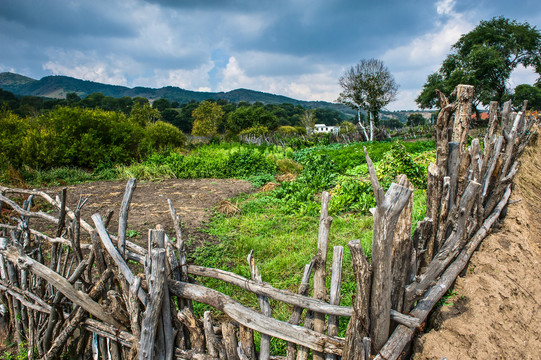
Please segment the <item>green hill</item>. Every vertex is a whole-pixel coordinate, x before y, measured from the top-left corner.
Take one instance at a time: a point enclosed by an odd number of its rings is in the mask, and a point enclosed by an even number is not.
[[[124,86],[112,85],[78,79],[66,76],[47,76],[37,80],[18,74],[5,72],[0,74],[0,88],[20,96],[30,95],[51,98],[65,98],[67,93],[76,93],[83,98],[90,94],[99,92],[111,97],[120,98],[125,96],[134,97],[140,96],[153,100],[163,98],[183,104],[194,100],[198,102],[209,99],[223,99],[233,102],[244,101],[250,103],[260,102],[264,104],[277,104],[288,103],[302,106],[309,109],[322,108],[332,109],[351,116],[356,112],[344,105],[321,101],[302,101],[283,96],[246,89],[238,89],[227,92],[200,92],[187,90],[171,86],[163,87],[158,89],[143,87],[128,88]]]

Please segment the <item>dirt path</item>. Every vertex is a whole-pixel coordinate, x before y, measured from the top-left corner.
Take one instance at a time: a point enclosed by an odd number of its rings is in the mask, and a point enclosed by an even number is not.
[[[521,168],[515,181],[515,185],[507,215],[501,227],[483,241],[479,249],[473,256],[464,277],[458,279],[454,288],[455,295],[448,300],[449,305],[444,306],[432,316],[430,324],[434,329],[416,340],[414,359],[454,360],[463,359],[541,359],[541,255],[541,140],[536,145],[529,148],[523,156]]]
[[[247,193],[253,191],[252,185],[248,182],[240,180],[228,179],[174,179],[155,182],[138,182],[132,198],[128,220],[128,228],[130,240],[144,246],[146,245],[148,229],[153,228],[160,223],[170,236],[175,236],[167,199],[171,199],[178,214],[182,217],[183,233],[186,239],[191,240],[191,246],[198,246],[208,239],[209,235],[199,230],[203,224],[209,220],[211,215],[211,208],[221,201],[242,193]],[[118,227],[118,221],[119,211],[126,185],[126,181],[117,181],[113,182],[98,182],[67,186],[68,206],[74,209],[81,195],[89,198],[81,213],[83,219],[92,224],[91,215],[97,212],[104,218],[110,209],[115,211],[108,229],[115,234]],[[59,194],[62,188],[46,188],[46,192],[52,195]]]

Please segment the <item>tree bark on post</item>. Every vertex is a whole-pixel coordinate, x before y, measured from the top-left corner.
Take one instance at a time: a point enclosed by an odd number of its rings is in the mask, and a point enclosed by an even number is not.
[[[372,254],[372,264],[373,274],[371,290],[370,313],[370,330],[375,348],[379,350],[385,343],[389,337],[390,323],[392,272],[391,274],[392,256],[392,246],[393,236],[399,216],[411,197],[412,190],[404,186],[393,183],[385,194],[378,181],[373,164],[365,148],[364,150],[377,205],[374,212],[374,220]]]
[[[372,273],[371,266],[364,253],[359,240],[353,240],[348,243],[351,255],[356,284],[356,295],[354,300],[352,316],[348,325],[343,355],[343,359],[348,360],[364,360],[364,356],[363,337],[368,336],[370,324],[369,309]]]
[[[328,192],[323,192],[321,199],[321,211],[318,238],[317,258],[315,266],[314,277],[314,298],[322,300],[325,299],[326,293],[325,281],[326,275],[326,268],[328,244],[329,232],[332,221],[332,217],[328,216],[328,208],[330,196]],[[325,329],[325,314],[321,313],[314,313],[314,330],[318,332],[323,333]],[[314,351],[313,358],[315,360],[322,360],[326,357],[322,354]]]

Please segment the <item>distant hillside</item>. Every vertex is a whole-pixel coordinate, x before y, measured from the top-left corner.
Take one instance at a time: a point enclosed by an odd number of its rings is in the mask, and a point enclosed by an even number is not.
[[[198,102],[209,99],[223,99],[233,102],[245,101],[249,103],[260,102],[264,104],[276,104],[289,103],[311,109],[316,108],[325,108],[332,109],[351,116],[356,112],[344,105],[321,101],[302,101],[283,96],[246,89],[238,89],[227,92],[202,92],[192,91],[170,86],[157,89],[144,87],[129,88],[124,86],[112,85],[78,79],[66,76],[47,76],[37,80],[18,74],[5,72],[0,74],[0,88],[20,96],[29,95],[50,98],[65,98],[67,93],[76,93],[83,98],[93,93],[99,92],[111,97],[120,98],[125,96],[134,97],[140,96],[153,100],[163,98],[183,104],[194,100]]]

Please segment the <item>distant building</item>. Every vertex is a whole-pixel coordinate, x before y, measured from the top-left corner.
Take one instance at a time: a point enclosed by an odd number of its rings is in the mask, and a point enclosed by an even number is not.
[[[338,134],[340,130],[340,127],[338,126],[328,126],[324,124],[315,124],[314,129],[314,133],[331,133]]]

